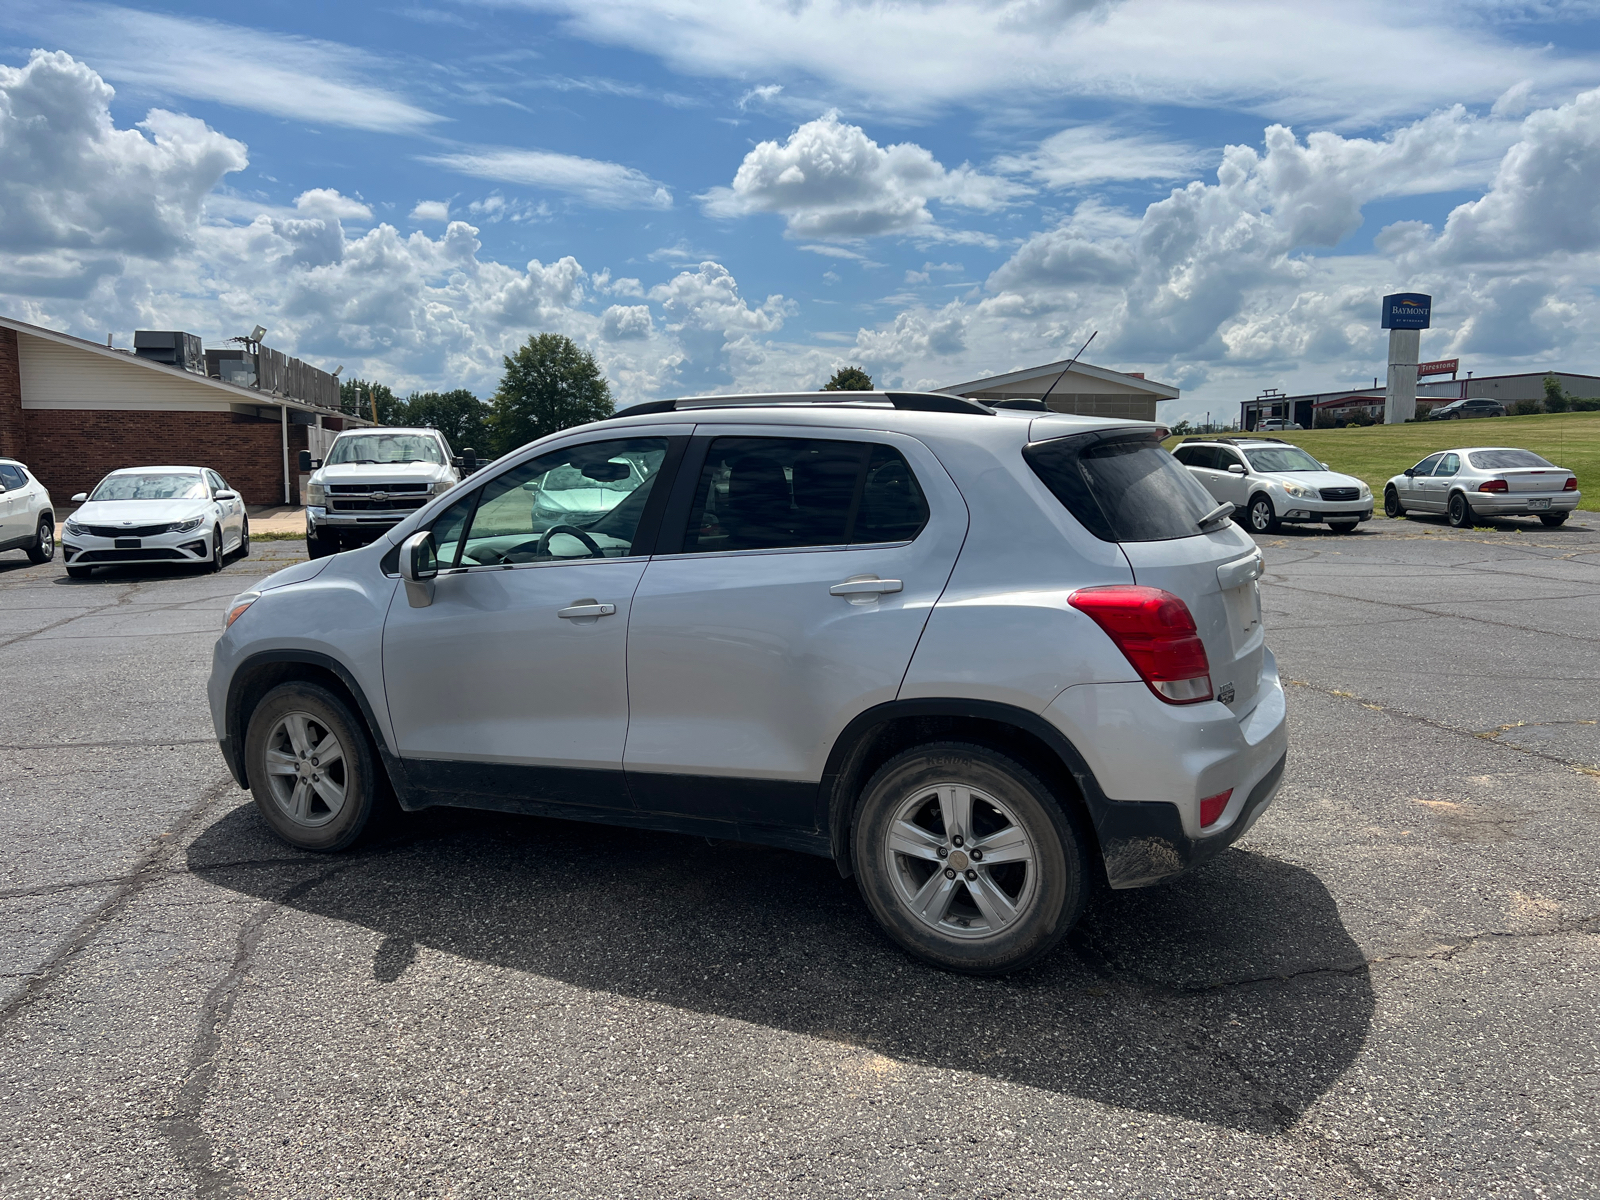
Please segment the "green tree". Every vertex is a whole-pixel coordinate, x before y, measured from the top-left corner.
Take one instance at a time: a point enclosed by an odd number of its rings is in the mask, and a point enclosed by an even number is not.
[[[406,400],[407,422],[413,425],[430,427],[439,430],[457,454],[469,447],[481,455],[487,455],[491,443],[488,428],[489,407],[468,389],[457,389],[443,393],[433,392],[414,393]]]
[[[514,355],[503,357],[505,373],[492,402],[489,423],[496,454],[503,454],[537,438],[613,414],[614,409],[609,385],[592,356],[562,334],[543,333],[532,336]]]
[[[1544,400],[1544,410],[1553,413],[1562,413],[1568,411],[1570,406],[1570,398],[1563,389],[1560,379],[1556,374],[1552,373],[1546,375],[1543,380]]]
[[[374,399],[376,403],[378,423],[384,425],[404,425],[409,422],[405,401],[395,396],[387,385],[363,379],[351,379],[343,382],[340,387],[341,411],[371,420]]]
[[[872,391],[874,386],[872,380],[866,372],[856,366],[846,366],[836,370],[830,379],[821,390],[830,391]]]

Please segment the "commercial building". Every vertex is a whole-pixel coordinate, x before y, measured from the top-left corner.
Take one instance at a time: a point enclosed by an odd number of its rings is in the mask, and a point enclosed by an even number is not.
[[[980,400],[1039,399],[1048,391],[1047,407],[1057,412],[1156,421],[1158,402],[1178,398],[1179,388],[1145,379],[1142,373],[1126,373],[1075,362],[1063,378],[1061,373],[1071,360],[1065,360],[940,388],[936,390]]]
[[[179,333],[139,331],[134,351],[122,350],[0,316],[0,455],[24,462],[60,505],[74,493],[89,490],[109,470],[137,465],[192,464],[214,468],[252,505],[299,503],[298,450],[309,449],[319,458],[337,429],[366,422],[339,412],[337,380],[331,375],[252,342],[240,350],[201,351],[198,337]]]
[[[1421,376],[1451,374],[1451,379],[1416,383],[1416,413],[1420,418],[1436,406],[1465,396],[1494,398],[1509,409],[1519,401],[1530,401],[1543,407],[1545,377],[1554,374],[1568,394],[1581,398],[1600,398],[1600,377],[1557,370],[1490,376],[1459,375],[1459,360],[1444,360],[1421,364]],[[1272,389],[1255,398],[1241,402],[1240,428],[1254,431],[1264,419],[1284,419],[1312,429],[1318,416],[1325,414],[1341,424],[1357,413],[1381,421],[1384,415],[1387,388],[1380,383],[1370,388],[1355,388],[1286,396]]]

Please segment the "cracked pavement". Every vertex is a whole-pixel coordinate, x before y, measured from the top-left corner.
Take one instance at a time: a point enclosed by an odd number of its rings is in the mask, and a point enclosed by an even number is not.
[[[954,978],[912,962],[885,944],[853,889],[826,861],[755,846],[441,809],[406,819],[365,850],[328,859],[277,843],[227,775],[212,741],[202,690],[225,599],[302,552],[296,543],[264,543],[219,576],[104,572],[88,583],[0,554],[0,667],[10,686],[0,717],[0,1197],[651,1196],[1585,1197],[1600,1194],[1600,704],[1600,519],[1582,513],[1565,527],[1454,531],[1428,520],[1373,522],[1351,537],[1304,529],[1264,539],[1267,632],[1290,688],[1291,758],[1281,795],[1245,840],[1197,873],[1166,887],[1103,895],[1061,952],[1007,980]]]

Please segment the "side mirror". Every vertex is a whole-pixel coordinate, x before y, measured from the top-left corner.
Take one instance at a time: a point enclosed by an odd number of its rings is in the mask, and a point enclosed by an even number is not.
[[[71,502],[76,503],[82,503],[88,501],[88,493],[81,492],[71,496]]]
[[[409,604],[413,607],[428,607],[433,602],[435,581],[438,571],[438,560],[431,532],[423,531],[409,536],[402,545],[399,560],[400,573],[405,584]]]
[[[215,493],[214,499],[221,501],[231,501],[239,498],[238,493],[230,490],[222,490]]]
[[[298,452],[298,469],[302,472],[310,472],[312,469],[312,458],[309,450],[302,450]]]
[[[466,447],[460,457],[462,470],[468,474],[475,472],[479,465],[474,447]]]
[[[1245,467],[1237,463],[1232,463],[1227,468],[1228,473],[1241,476],[1247,474]]]
[[[1415,476],[1415,468],[1406,468],[1403,473],[1408,478]]]
[[[1328,463],[1322,461],[1320,465],[1324,471],[1331,470],[1331,469]]]

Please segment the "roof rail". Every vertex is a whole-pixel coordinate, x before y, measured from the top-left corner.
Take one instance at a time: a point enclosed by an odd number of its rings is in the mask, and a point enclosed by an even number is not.
[[[958,413],[989,416],[994,415],[994,409],[977,401],[947,393],[884,391],[865,392],[815,392],[720,396],[701,396],[642,402],[618,411],[609,419],[711,408],[816,405],[852,405],[875,402],[908,411]]]
[[[1264,442],[1287,445],[1295,444],[1282,439],[1254,435],[1224,436],[1193,435],[1184,438],[1184,442],[1197,442],[1220,443],[1234,445],[1244,441],[1255,442]]]

